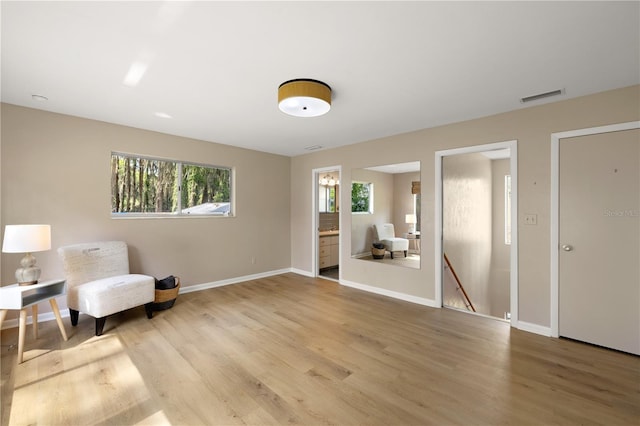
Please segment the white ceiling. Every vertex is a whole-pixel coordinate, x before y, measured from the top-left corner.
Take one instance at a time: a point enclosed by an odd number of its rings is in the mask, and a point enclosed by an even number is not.
[[[640,83],[640,2],[232,2],[1,2],[1,98],[3,102],[290,156],[304,154],[307,146],[320,145],[325,149]],[[333,88],[333,104],[330,113],[316,118],[294,118],[277,110],[277,85],[296,77],[322,80]],[[133,62],[146,65],[146,72],[134,88],[122,83]],[[560,96],[522,105],[519,98],[564,88]],[[33,101],[32,94],[46,95],[48,102]],[[155,113],[169,114],[172,118],[156,117]]]

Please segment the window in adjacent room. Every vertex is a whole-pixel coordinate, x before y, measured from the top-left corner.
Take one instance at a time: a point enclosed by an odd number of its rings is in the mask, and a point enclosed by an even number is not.
[[[352,182],[352,213],[358,213],[373,214],[373,183],[357,182]]]
[[[174,161],[119,153],[111,153],[111,209],[114,217],[131,216],[198,215],[223,216],[232,216],[232,168]]]
[[[320,184],[319,187],[319,213],[333,213],[337,212],[337,186],[324,185]]]

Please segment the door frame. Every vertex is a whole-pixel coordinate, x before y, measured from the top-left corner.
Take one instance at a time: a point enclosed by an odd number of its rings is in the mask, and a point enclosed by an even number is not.
[[[312,219],[312,236],[311,257],[312,277],[319,277],[318,253],[319,251],[319,207],[318,203],[320,174],[332,171],[337,171],[339,181],[342,182],[342,166],[337,165],[326,167],[316,168],[312,169],[311,184],[312,182],[312,207],[311,211]],[[342,214],[339,210],[339,227],[340,231],[339,238],[339,264],[342,264],[342,239],[343,235],[342,228]],[[339,282],[342,278],[342,267],[339,270]],[[339,190],[339,197],[342,197],[342,190]],[[339,201],[338,206],[343,205]]]
[[[554,133],[551,134],[551,194],[550,229],[551,233],[550,238],[550,333],[552,337],[559,337],[559,234],[559,209],[560,205],[559,194],[560,152],[560,140],[562,139],[628,130],[640,129],[640,121],[633,121],[622,123],[574,130]]]
[[[443,294],[443,218],[442,214],[443,194],[442,162],[444,157],[462,154],[477,153],[494,150],[510,148],[511,196],[511,222],[510,273],[510,294],[511,326],[518,328],[518,201],[517,140],[506,141],[440,151],[435,152],[435,210],[434,214],[435,220],[435,302],[438,307],[443,307]]]

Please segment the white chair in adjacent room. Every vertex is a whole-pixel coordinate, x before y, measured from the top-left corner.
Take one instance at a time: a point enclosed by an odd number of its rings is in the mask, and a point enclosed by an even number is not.
[[[152,303],[155,297],[155,278],[150,276],[138,274],[130,274],[129,268],[128,249],[126,243],[121,241],[109,241],[72,245],[59,248],[58,253],[63,263],[67,284],[67,304],[70,310],[71,322],[73,326],[77,325],[80,311],[95,318],[95,333],[97,337],[102,334],[107,316],[138,306],[145,305],[147,316],[150,320],[153,314]]]
[[[394,256],[394,252],[401,251],[404,253],[404,257],[407,257],[407,254],[409,246],[409,240],[404,238],[396,237],[395,234],[394,225],[390,223],[386,223],[379,225],[374,225],[378,240],[380,243],[384,244],[386,250],[390,252],[392,260]]]

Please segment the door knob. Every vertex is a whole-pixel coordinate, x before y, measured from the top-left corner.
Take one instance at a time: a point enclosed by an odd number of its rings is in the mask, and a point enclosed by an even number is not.
[[[570,245],[565,244],[560,247],[563,249],[563,250],[568,252],[573,250],[573,247]]]

